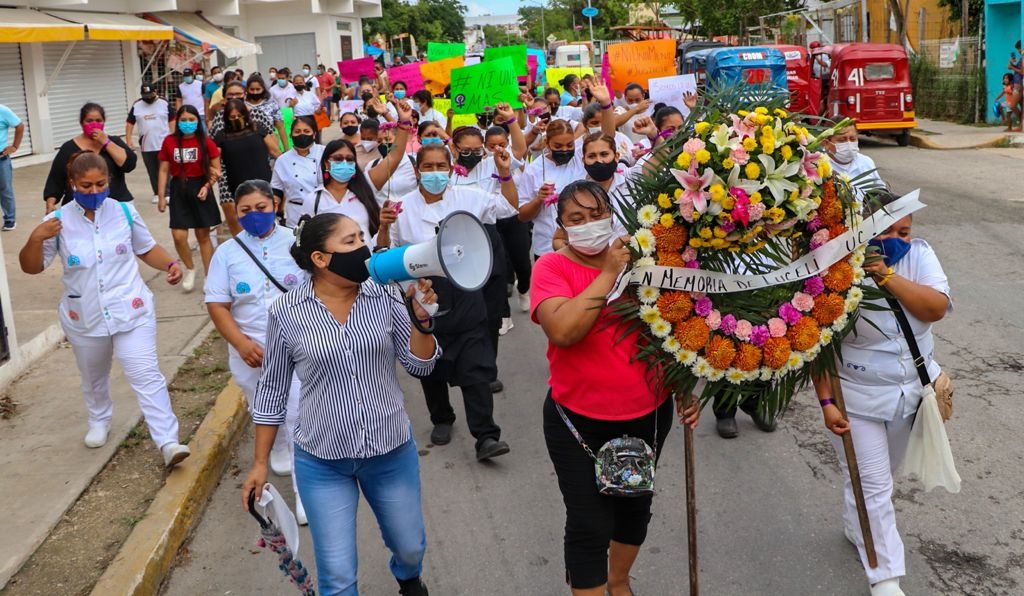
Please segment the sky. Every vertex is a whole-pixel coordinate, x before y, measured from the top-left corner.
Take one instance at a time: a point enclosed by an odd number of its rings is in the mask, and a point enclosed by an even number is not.
[[[519,7],[529,4],[523,0],[514,0],[510,1],[506,0],[499,1],[491,0],[461,0],[461,3],[467,7],[467,11],[465,16],[478,16],[490,14],[516,14]]]

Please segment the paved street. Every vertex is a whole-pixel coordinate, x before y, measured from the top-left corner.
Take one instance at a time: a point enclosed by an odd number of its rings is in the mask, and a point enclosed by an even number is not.
[[[1024,165],[1020,150],[928,151],[863,140],[862,146],[876,161],[883,176],[899,193],[922,187],[922,200],[930,207],[916,215],[914,233],[933,244],[951,280],[956,311],[936,327],[938,359],[957,383],[955,417],[947,427],[963,484],[962,494],[926,493],[905,480],[897,485],[898,524],[907,547],[908,576],[902,583],[907,594],[1020,594],[1024,589],[1024,468],[1024,452],[1016,409],[1024,362],[1024,316],[1020,309],[1024,287],[1024,240],[1020,234],[1024,192],[1006,185]],[[473,462],[472,440],[461,418],[450,446],[428,446],[430,425],[418,385],[406,376],[402,381],[420,449],[428,547],[424,577],[434,595],[564,595],[561,539],[564,511],[542,437],[540,405],[546,389],[545,340],[538,327],[516,311],[516,326],[502,341],[499,364],[506,391],[496,399],[496,415],[513,452],[488,465]],[[842,535],[840,476],[813,397],[801,394],[774,434],[763,434],[741,413],[739,439],[719,440],[709,411],[696,434],[701,590],[710,595],[776,594],[781,595],[868,594],[867,584],[854,550]],[[164,591],[171,596],[203,594],[293,594],[276,566],[276,557],[253,546],[259,528],[239,504],[239,487],[252,460],[250,432],[215,494],[202,523]],[[635,568],[633,587],[640,596],[661,596],[687,593],[687,561],[681,430],[676,426],[664,449],[650,534]],[[364,505],[359,519],[361,593],[371,595],[398,593],[387,567],[387,555],[369,510]],[[302,531],[301,559],[315,569],[308,531]],[[271,479],[290,497],[288,478]]]

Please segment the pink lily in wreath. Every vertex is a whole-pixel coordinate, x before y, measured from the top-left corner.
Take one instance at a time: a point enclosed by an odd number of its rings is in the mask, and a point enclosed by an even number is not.
[[[818,171],[818,164],[822,154],[819,152],[811,152],[804,149],[801,163],[804,175],[814,184],[820,184],[822,181]]]
[[[705,168],[700,176],[696,175],[696,162],[692,162],[689,171],[674,169],[670,170],[682,187],[684,191],[677,202],[680,206],[680,213],[686,221],[692,222],[694,210],[702,214],[707,210],[708,205],[706,192],[713,180],[715,175],[712,168]]]
[[[734,206],[730,213],[732,219],[741,223],[745,226],[749,225],[750,217],[748,209],[750,204],[749,198],[745,191],[739,188],[732,188],[730,192],[735,199]]]

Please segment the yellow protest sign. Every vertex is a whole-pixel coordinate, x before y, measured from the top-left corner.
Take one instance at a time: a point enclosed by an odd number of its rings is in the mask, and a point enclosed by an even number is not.
[[[464,67],[464,57],[459,56],[449,58],[420,64],[420,68],[423,78],[425,87],[434,95],[440,94],[444,92],[444,88],[450,84],[451,80],[451,70]]]
[[[637,83],[647,89],[649,79],[676,75],[676,41],[669,39],[652,40],[613,44],[607,50],[609,61],[611,82],[614,91],[622,92],[629,83]]]
[[[559,67],[561,68],[548,67],[546,71],[547,86],[556,88],[560,93],[566,91],[559,83],[567,74],[573,74],[581,78],[587,74],[593,75],[594,71],[592,67]]]

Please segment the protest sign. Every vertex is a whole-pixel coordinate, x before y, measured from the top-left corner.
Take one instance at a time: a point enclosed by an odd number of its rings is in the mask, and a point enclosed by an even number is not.
[[[611,90],[612,89],[611,76],[611,71],[608,52],[606,52],[602,55],[601,74],[601,79],[603,84]]]
[[[374,59],[368,56],[359,59],[347,60],[337,62],[338,70],[342,83],[357,83],[362,76],[368,77],[371,81],[376,79],[376,73],[374,67]]]
[[[485,62],[497,60],[504,57],[510,58],[514,67],[514,71],[517,76],[527,76],[528,72],[526,45],[516,45],[514,46],[490,47],[485,48],[484,57]]]
[[[451,73],[453,69],[464,67],[464,59],[461,55],[433,62],[419,63],[424,85],[431,93],[435,95],[443,93],[446,86],[450,84],[451,80]]]
[[[511,59],[507,57],[486,61],[479,64],[454,70],[451,74],[451,94],[453,109],[456,114],[473,114],[483,112],[485,106],[492,106],[500,102],[507,102],[514,108],[523,107],[518,98],[519,90],[515,68]]]
[[[428,61],[433,62],[453,57],[462,57],[465,53],[465,43],[451,43],[429,42],[427,49],[427,55]]]
[[[672,76],[676,74],[676,41],[669,39],[660,39],[616,44],[609,46],[607,51],[610,68],[610,77],[614,91],[622,92],[629,83],[638,83],[646,88],[651,78]]]
[[[280,134],[276,134],[277,138],[279,150],[283,152],[292,149],[292,140],[289,133],[294,119],[293,109],[289,107],[284,107],[280,109],[283,126],[286,133],[283,139]]]
[[[405,83],[407,90],[407,96],[410,96],[417,91],[424,89],[423,77],[418,63],[404,65],[398,66],[387,69],[388,80],[393,87],[396,82],[401,82]]]
[[[563,67],[559,68],[549,67],[546,72],[547,82],[547,86],[556,88],[560,93],[566,90],[558,83],[569,74],[574,74],[581,78],[587,74],[594,75],[593,67]]]
[[[452,131],[462,126],[472,125],[476,125],[476,118],[474,114],[466,114],[462,115],[454,114],[449,117]],[[451,107],[451,99],[433,98],[433,108],[440,113],[448,116],[448,111]]]
[[[536,58],[538,66],[538,74],[541,74],[545,72],[547,68],[546,58],[545,54],[543,50],[537,49],[528,48],[527,51],[528,56],[533,56]]]
[[[339,114],[343,114],[347,112],[355,112],[363,107],[363,100],[345,100],[343,101],[339,101],[338,104]]]
[[[468,56],[465,58],[464,65],[467,66],[478,64],[482,61],[480,56]]]
[[[538,66],[537,57],[534,55],[527,55],[527,62],[528,76],[531,81],[537,81],[537,72]]]
[[[696,79],[694,73],[674,76],[649,79],[649,96],[652,104],[662,103],[678,108],[684,116],[688,116],[690,109],[685,104],[682,98],[685,93],[696,93]]]

